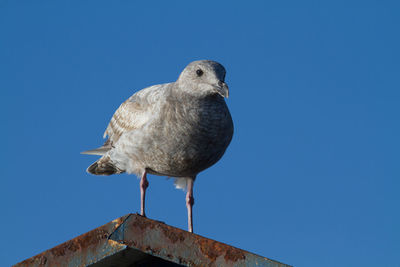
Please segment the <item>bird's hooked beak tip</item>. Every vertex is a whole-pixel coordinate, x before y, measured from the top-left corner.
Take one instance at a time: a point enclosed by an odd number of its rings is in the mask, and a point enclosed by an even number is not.
[[[223,97],[224,97],[228,98],[229,96],[229,89],[228,85],[224,82],[223,81],[219,81],[218,83],[217,92]]]

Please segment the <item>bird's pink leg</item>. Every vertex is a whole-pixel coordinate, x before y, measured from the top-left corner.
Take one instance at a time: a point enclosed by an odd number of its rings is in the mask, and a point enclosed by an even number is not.
[[[188,230],[189,232],[193,232],[193,223],[192,208],[193,204],[194,206],[193,189],[194,179],[188,179],[187,190],[186,200],[186,204],[188,212]]]
[[[140,183],[141,201],[141,215],[144,217],[146,217],[145,212],[145,198],[146,190],[149,185],[149,183],[146,177],[146,170],[142,175]]]

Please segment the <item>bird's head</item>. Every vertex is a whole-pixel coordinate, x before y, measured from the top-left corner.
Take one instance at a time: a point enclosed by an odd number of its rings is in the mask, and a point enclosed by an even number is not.
[[[199,95],[206,95],[213,94],[217,93],[223,97],[229,97],[229,89],[225,81],[225,76],[226,72],[224,67],[217,62],[209,60],[198,60],[190,63],[182,72],[179,77],[177,81],[180,87],[185,90],[195,91],[191,92]]]

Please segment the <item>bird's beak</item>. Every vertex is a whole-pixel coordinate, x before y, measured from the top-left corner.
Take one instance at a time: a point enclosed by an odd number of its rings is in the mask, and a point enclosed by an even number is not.
[[[218,85],[216,88],[218,93],[223,97],[224,97],[228,98],[229,96],[229,89],[228,85],[224,82],[219,80]]]

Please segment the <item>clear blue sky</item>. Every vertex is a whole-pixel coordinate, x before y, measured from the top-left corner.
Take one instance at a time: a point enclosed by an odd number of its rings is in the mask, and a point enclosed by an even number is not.
[[[221,62],[227,69],[226,80],[230,87],[230,97],[227,101],[235,123],[235,136],[223,159],[214,166],[200,174],[195,184],[194,220],[196,233],[296,266],[399,266],[400,236],[400,139],[400,19],[397,1],[291,1],[265,1],[251,2],[236,1],[33,1],[8,1],[0,0],[0,111],[2,115],[0,137],[2,145],[0,157],[2,163],[0,190],[2,241],[0,245],[0,259],[6,267],[128,213],[139,211],[139,181],[132,174],[101,177],[88,175],[84,170],[97,158],[78,153],[102,144],[102,135],[109,120],[119,104],[139,89],[155,84],[174,81],[185,66],[193,60],[210,59]],[[151,176],[147,202],[147,216],[186,230],[185,194],[164,177]]]

